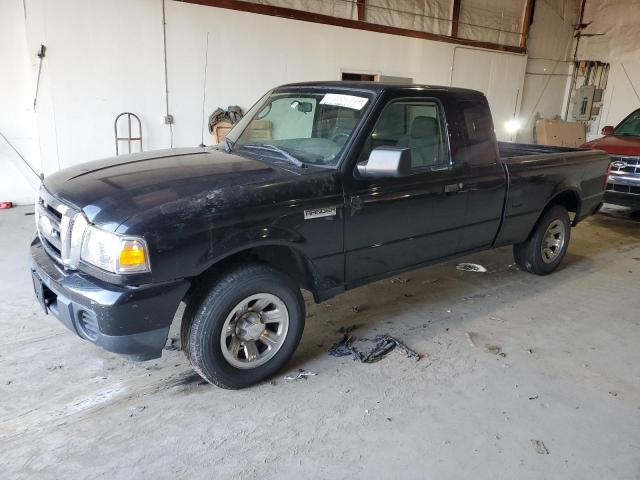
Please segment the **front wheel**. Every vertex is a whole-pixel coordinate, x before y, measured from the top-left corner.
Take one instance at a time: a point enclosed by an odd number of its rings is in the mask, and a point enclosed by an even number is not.
[[[570,238],[570,222],[567,210],[562,205],[555,205],[546,211],[539,220],[530,236],[525,242],[514,245],[513,250],[516,263],[520,269],[539,275],[547,275],[556,269],[566,254]]]
[[[203,289],[186,311],[182,331],[185,352],[193,368],[207,381],[224,388],[237,389],[246,387],[269,378],[282,368],[295,351],[303,332],[305,312],[304,303],[299,288],[285,275],[267,265],[251,264],[238,267],[222,275],[208,288]]]

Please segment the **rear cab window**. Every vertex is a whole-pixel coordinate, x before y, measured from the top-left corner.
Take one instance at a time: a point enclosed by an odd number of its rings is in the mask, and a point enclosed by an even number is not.
[[[460,160],[468,165],[473,166],[492,164],[497,162],[496,140],[491,112],[486,99],[482,97],[483,101],[461,101],[457,103],[463,125],[462,132],[463,139],[465,146],[460,153]]]

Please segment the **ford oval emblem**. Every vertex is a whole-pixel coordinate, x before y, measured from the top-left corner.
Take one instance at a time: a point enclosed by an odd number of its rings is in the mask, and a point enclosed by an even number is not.
[[[624,168],[628,166],[628,165],[626,162],[622,161],[615,161],[611,163],[611,166],[618,170],[622,170]]]

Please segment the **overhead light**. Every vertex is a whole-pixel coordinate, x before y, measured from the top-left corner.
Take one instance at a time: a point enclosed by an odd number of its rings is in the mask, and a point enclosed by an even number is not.
[[[507,132],[507,133],[512,134],[516,133],[521,127],[521,125],[520,121],[514,118],[509,120],[505,123],[505,128]]]

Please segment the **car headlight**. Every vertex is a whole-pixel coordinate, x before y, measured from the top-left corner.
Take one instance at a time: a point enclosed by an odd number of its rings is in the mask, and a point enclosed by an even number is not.
[[[88,226],[84,235],[80,256],[83,261],[99,268],[113,273],[120,274],[150,272],[150,267],[147,246],[145,240],[139,237],[125,236],[102,230],[94,226]]]

